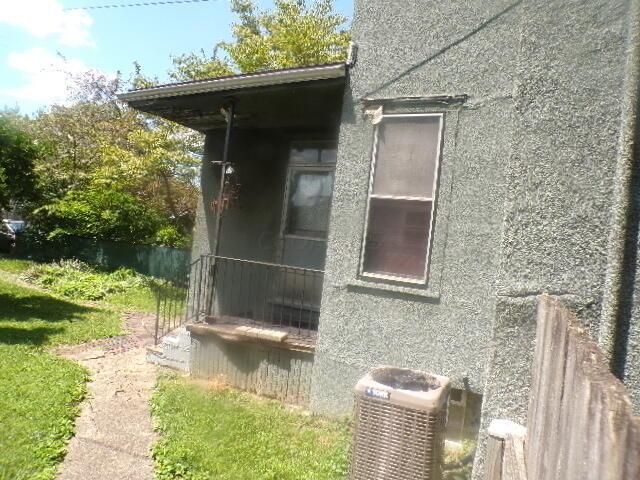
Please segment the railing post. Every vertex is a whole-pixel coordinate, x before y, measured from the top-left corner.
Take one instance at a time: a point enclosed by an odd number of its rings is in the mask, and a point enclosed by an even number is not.
[[[198,289],[196,301],[196,321],[199,321],[201,311],[200,307],[202,288],[202,267],[204,260],[205,256],[201,255],[197,266],[195,267],[197,271],[199,265],[199,274],[197,275],[198,285]]]
[[[161,293],[161,286],[157,286],[156,289],[157,305],[156,312],[156,316],[154,336],[154,345],[157,345],[158,341],[159,324],[160,318]]]

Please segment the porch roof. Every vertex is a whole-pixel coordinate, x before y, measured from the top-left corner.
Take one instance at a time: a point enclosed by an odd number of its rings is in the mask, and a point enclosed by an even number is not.
[[[237,128],[321,127],[338,124],[347,68],[345,63],[327,64],[267,71],[186,82],[168,84],[130,91],[118,96],[133,108],[168,119],[193,129],[201,131],[224,128],[226,124],[221,110],[233,98],[236,102],[235,124]]]

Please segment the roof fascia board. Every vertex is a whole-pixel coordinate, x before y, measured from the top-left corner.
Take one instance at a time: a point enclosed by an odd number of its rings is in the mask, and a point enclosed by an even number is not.
[[[147,100],[203,93],[269,86],[291,83],[338,78],[344,77],[346,73],[346,64],[335,64],[259,73],[214,79],[182,84],[167,85],[128,92],[118,95],[118,98],[126,102]]]

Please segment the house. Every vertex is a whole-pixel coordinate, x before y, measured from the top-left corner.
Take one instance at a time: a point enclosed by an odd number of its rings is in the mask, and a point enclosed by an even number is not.
[[[495,417],[524,421],[529,390],[537,295],[548,291],[573,307],[611,359],[613,369],[626,384],[640,409],[640,308],[636,278],[639,225],[637,127],[640,74],[640,2],[636,0],[476,0],[453,2],[356,0],[353,28],[357,54],[349,64],[320,65],[162,86],[130,92],[121,96],[133,107],[207,133],[202,172],[202,188],[193,251],[191,311],[191,368],[194,375],[224,374],[238,386],[309,406],[313,411],[338,413],[350,410],[353,384],[367,370],[381,363],[416,368],[452,377],[455,388],[455,421],[461,435],[475,435],[480,415],[484,426]],[[482,470],[482,446],[476,460],[476,476]]]

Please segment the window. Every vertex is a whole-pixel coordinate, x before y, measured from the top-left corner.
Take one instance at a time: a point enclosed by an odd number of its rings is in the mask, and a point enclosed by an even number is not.
[[[405,115],[385,115],[376,129],[364,240],[361,262],[361,275],[422,284],[426,279],[427,264],[430,250],[433,210],[436,191],[441,132],[443,120],[442,114],[409,114]]]
[[[284,235],[322,240],[326,239],[330,211],[336,154],[336,148],[328,144],[294,144],[290,151],[290,161],[287,190],[284,231]]]
[[[293,170],[290,176],[288,211],[286,229],[286,234],[299,236],[325,239],[327,235],[327,228],[329,217],[331,196],[333,183],[333,172],[327,171],[315,171]]]

